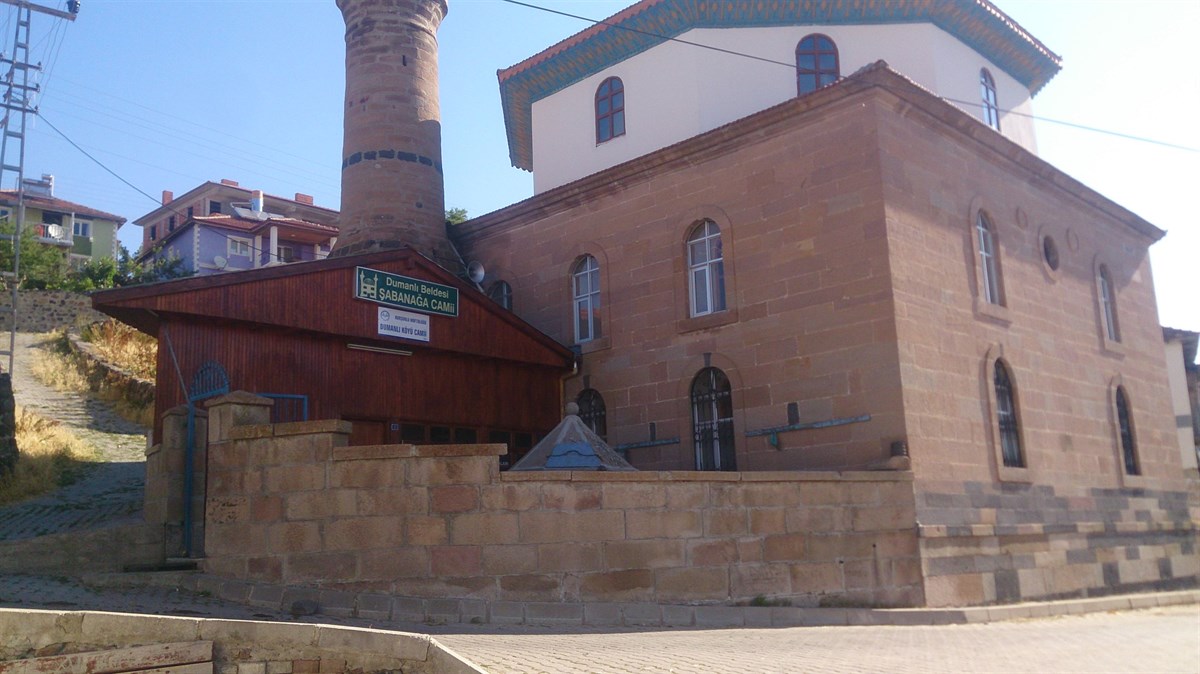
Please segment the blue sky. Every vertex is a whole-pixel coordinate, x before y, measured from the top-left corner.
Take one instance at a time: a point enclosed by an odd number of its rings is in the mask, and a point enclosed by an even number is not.
[[[32,122],[27,144],[26,175],[55,174],[57,196],[134,219],[152,209],[163,189],[181,193],[206,180],[230,179],[275,194],[311,193],[320,205],[338,208],[343,74],[343,23],[333,0],[87,0],[73,25],[35,14],[32,41],[33,58],[47,66],[40,106],[45,119]],[[1036,115],[1200,149],[1200,81],[1192,29],[1200,23],[1200,2],[995,0],[997,6],[1064,58],[1063,71],[1033,100]],[[478,216],[532,195],[531,175],[510,166],[495,73],[586,27],[579,21],[493,0],[450,0],[450,12],[439,33],[446,202]],[[1200,331],[1200,221],[1187,199],[1200,188],[1200,154],[1039,121],[1037,131],[1042,158],[1170,233],[1151,250],[1161,321],[1166,325]],[[534,0],[538,4],[595,18],[608,17],[632,2]],[[149,200],[98,167],[49,128],[51,123],[120,176],[155,198]],[[13,7],[0,6],[0,43],[10,52],[13,35]],[[140,241],[140,229],[128,224],[121,238],[132,250]]]

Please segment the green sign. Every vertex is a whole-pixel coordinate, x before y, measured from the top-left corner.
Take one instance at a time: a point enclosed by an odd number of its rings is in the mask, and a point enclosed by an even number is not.
[[[356,267],[355,298],[371,301],[381,304],[433,314],[457,317],[459,296],[456,288],[396,274],[360,267]]]

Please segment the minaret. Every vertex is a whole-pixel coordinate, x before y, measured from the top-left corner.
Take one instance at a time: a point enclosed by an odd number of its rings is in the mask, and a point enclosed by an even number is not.
[[[448,9],[446,0],[336,0],[346,25],[346,80],[340,233],[332,255],[342,256],[410,246],[436,261],[455,259],[445,232],[436,32]]]

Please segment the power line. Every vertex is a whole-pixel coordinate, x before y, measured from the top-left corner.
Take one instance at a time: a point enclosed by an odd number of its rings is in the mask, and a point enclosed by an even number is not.
[[[558,15],[654,38],[709,50],[766,63],[783,66],[795,70],[796,64],[704,44],[639,29],[617,23],[589,18],[571,13],[516,0],[501,0],[506,3]],[[1010,109],[1001,109],[1003,113],[1078,129],[1200,154],[1200,149],[1177,144],[1089,126],[1077,123],[1043,117]],[[972,107],[983,107],[981,102],[966,101],[943,96],[938,96],[946,101]],[[846,78],[838,74],[839,81]]]
[[[121,176],[98,159],[89,153],[67,136],[43,115],[39,111],[38,116],[67,142],[104,170],[120,181],[159,206],[165,207],[171,212],[181,217],[184,223],[190,220],[194,220],[193,216],[187,215],[170,204],[163,204],[158,200]],[[247,244],[248,249],[258,256],[265,252],[272,261],[281,261],[278,250],[273,251],[254,245],[253,240],[235,236],[210,228],[211,232],[226,240],[227,244],[235,238],[240,242]],[[195,274],[200,270],[194,270]]]

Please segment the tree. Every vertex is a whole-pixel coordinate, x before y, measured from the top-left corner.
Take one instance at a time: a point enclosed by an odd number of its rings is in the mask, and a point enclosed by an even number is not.
[[[457,225],[468,220],[468,213],[466,209],[460,208],[450,208],[446,210],[445,215],[446,222],[451,225]]]
[[[20,276],[17,286],[23,289],[56,289],[61,287],[69,271],[67,251],[56,246],[44,244],[39,241],[35,227],[24,227],[20,239]],[[0,222],[0,271],[10,272],[13,267],[13,233],[16,226],[9,222]]]

